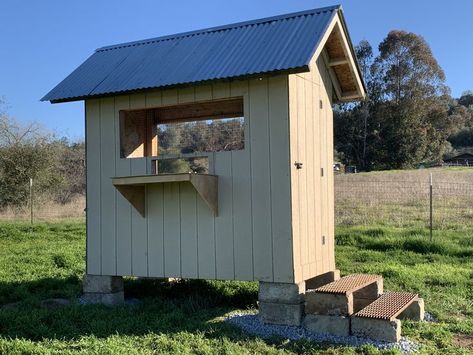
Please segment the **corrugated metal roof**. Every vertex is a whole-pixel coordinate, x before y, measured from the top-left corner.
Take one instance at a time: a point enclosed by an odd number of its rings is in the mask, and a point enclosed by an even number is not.
[[[100,48],[81,65],[44,97],[42,101],[58,102],[80,100],[94,96],[109,95],[126,92],[239,77],[279,71],[307,71],[309,62],[332,19],[341,6],[328,7],[212,28],[104,47]]]

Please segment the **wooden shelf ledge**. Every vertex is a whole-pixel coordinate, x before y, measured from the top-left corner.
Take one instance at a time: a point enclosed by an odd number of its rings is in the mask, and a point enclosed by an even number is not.
[[[116,177],[112,178],[112,183],[115,187],[135,208],[145,218],[145,185],[179,182],[190,182],[211,210],[217,215],[218,213],[218,177],[214,175],[187,173],[185,174],[174,174],[152,175],[136,176]]]

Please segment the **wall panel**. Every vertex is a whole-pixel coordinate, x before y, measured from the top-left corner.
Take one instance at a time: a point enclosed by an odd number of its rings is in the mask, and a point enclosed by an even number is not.
[[[145,94],[122,95],[111,99],[103,99],[103,109],[99,108],[101,101],[89,100],[87,104],[88,122],[88,139],[93,141],[87,150],[91,152],[88,163],[92,170],[88,180],[97,179],[99,185],[91,183],[88,189],[90,205],[88,234],[89,272],[134,276],[253,280],[288,282],[294,281],[293,254],[291,232],[290,174],[288,126],[288,77],[284,75],[260,80],[256,79],[219,83],[188,88],[151,91]],[[245,150],[210,154],[211,169],[219,178],[219,212],[217,217],[188,183],[173,183],[146,187],[145,219],[113,188],[110,178],[114,176],[144,175],[150,173],[149,158],[120,159],[120,110],[137,109],[236,96],[244,96],[245,128]],[[107,130],[101,133],[101,123]]]

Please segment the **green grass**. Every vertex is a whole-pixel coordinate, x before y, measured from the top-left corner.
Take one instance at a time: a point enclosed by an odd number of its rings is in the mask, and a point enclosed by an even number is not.
[[[75,299],[80,293],[80,284],[84,269],[84,224],[70,222],[30,226],[26,224],[0,224],[0,305],[18,302],[16,307],[0,309],[0,354],[65,354],[70,353],[103,354],[180,353],[215,354],[291,353],[372,354],[379,353],[371,347],[353,348],[305,342],[289,342],[283,339],[264,340],[246,334],[222,321],[223,315],[235,310],[256,308],[257,284],[249,282],[195,281],[168,283],[157,280],[126,280],[125,289],[127,296],[141,299],[140,304],[110,308],[103,306],[83,306],[76,303],[60,309],[48,309],[41,306],[40,301],[48,298],[61,297]],[[447,230],[435,235],[431,244],[424,229],[404,229],[381,226],[367,227],[346,227],[337,229],[337,264],[343,273],[362,272],[381,273],[385,278],[385,288],[392,290],[406,290],[419,292],[425,299],[427,311],[439,319],[438,323],[405,322],[402,329],[406,335],[424,344],[423,353],[467,353],[468,350],[455,346],[455,340],[473,332],[473,229]]]

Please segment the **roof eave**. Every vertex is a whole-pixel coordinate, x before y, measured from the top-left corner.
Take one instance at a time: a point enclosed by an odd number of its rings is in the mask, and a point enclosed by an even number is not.
[[[265,76],[273,76],[285,74],[287,75],[301,73],[310,71],[309,65],[303,65],[298,67],[288,69],[269,71],[271,72],[256,73],[231,77],[206,80],[170,85],[153,87],[149,87],[132,90],[120,91],[102,94],[90,94],[81,96],[65,98],[54,100],[47,99],[49,94],[45,95],[40,101],[48,101],[52,104],[78,101],[123,95],[140,93],[157,90],[162,90],[180,88],[192,86],[204,85],[214,83],[257,78]]]

